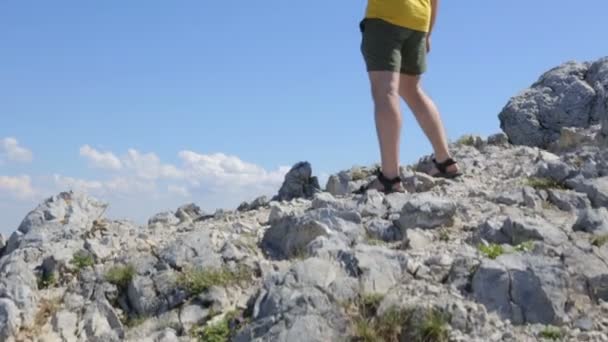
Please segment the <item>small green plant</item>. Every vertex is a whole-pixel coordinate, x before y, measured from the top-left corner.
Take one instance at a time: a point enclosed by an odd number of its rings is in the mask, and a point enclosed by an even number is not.
[[[89,254],[83,251],[78,251],[80,252],[76,252],[73,256],[73,259],[71,260],[71,264],[75,266],[76,270],[79,272],[83,269],[94,265],[94,261],[93,257]]]
[[[55,273],[43,273],[42,275],[38,277],[38,288],[41,289],[46,289],[52,287],[57,283],[57,279],[56,278]]]
[[[374,342],[381,341],[381,339],[378,335],[378,333],[374,325],[370,320],[359,318],[357,318],[354,323],[355,329],[355,333],[358,341],[365,342]]]
[[[418,341],[424,342],[428,341],[437,342],[447,342],[449,337],[448,328],[448,319],[447,315],[443,313],[438,310],[429,310],[425,318],[419,328],[418,337]]]
[[[223,319],[213,324],[208,325],[204,327],[198,328],[193,329],[192,334],[194,338],[201,342],[228,342],[231,336],[231,323],[239,314],[238,312],[234,311],[226,314]],[[235,330],[239,329],[237,327]]]
[[[601,247],[607,243],[608,243],[608,234],[603,234],[605,235],[593,236],[591,239],[591,244],[599,248],[600,247]]]
[[[138,326],[142,324],[146,321],[147,317],[143,316],[127,316],[125,320],[124,318],[123,324],[128,328],[132,328]]]
[[[122,289],[125,289],[136,273],[134,267],[131,265],[118,265],[120,266],[115,266],[109,269],[105,276],[107,281],[117,286]]]
[[[534,188],[538,190],[559,189],[563,190],[567,188],[566,187],[558,182],[554,180],[547,178],[530,177],[526,179],[525,184]]]
[[[519,252],[523,253],[532,251],[532,250],[534,247],[534,242],[532,241],[527,241],[515,246],[515,248],[514,249]]]
[[[376,322],[376,327],[377,333],[381,336],[383,340],[388,341],[398,341],[404,326],[409,321],[411,314],[409,311],[393,307],[388,309],[384,314],[377,318]]]
[[[388,244],[386,241],[378,239],[369,235],[366,236],[366,241],[368,245],[375,246],[384,246]]]
[[[480,244],[478,247],[479,251],[487,257],[494,260],[495,259],[499,256],[503,254],[504,254],[504,250],[502,246],[497,244],[492,244],[486,245]]]
[[[475,144],[475,137],[471,135],[465,135],[461,137],[456,141],[456,145],[460,145],[460,146],[464,145],[469,146],[474,146]]]
[[[379,307],[381,303],[385,296],[381,294],[364,294],[359,298],[358,308],[362,315],[366,317],[375,316]]]
[[[227,268],[217,269],[191,269],[187,270],[180,275],[177,280],[178,284],[189,291],[193,296],[201,293],[213,286],[225,286],[241,282],[252,280],[252,271],[247,267],[239,267],[235,272]]]
[[[557,328],[548,326],[540,332],[539,336],[542,338],[546,339],[555,340],[553,341],[560,340],[562,337],[562,332]]]
[[[448,242],[450,239],[449,233],[447,229],[441,229],[439,233],[439,240],[444,242]]]

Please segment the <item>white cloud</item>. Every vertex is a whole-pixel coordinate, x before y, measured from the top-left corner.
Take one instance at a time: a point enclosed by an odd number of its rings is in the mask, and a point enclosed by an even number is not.
[[[183,151],[178,154],[184,164],[184,168],[183,172],[186,180],[195,185],[204,184],[216,187],[222,187],[235,188],[253,186],[257,188],[278,187],[282,182],[285,174],[289,171],[289,167],[281,167],[274,171],[268,171],[257,165],[245,162],[234,156],[230,156],[220,153],[209,155],[205,155],[190,151]]]
[[[183,197],[190,197],[191,195],[187,188],[187,187],[184,186],[168,185],[167,188],[168,193],[171,194]]]
[[[30,177],[26,175],[13,177],[7,176],[0,176],[0,194],[7,194],[12,197],[18,199],[27,199],[32,197],[35,193],[35,192],[32,186]]]
[[[120,170],[122,167],[122,163],[113,153],[109,152],[100,152],[92,148],[88,145],[85,145],[80,148],[80,155],[88,160],[91,167],[113,170]]]
[[[162,164],[159,157],[153,153],[149,153],[143,154],[134,149],[129,149],[127,156],[123,159],[126,167],[135,172],[135,175],[140,178],[148,180],[156,180],[162,178],[175,179],[179,179],[183,176],[180,170],[178,170],[175,166],[168,164]]]
[[[29,150],[19,145],[19,143],[16,139],[11,137],[8,137],[3,139],[0,143],[0,152],[5,155],[7,159],[11,161],[22,162],[31,162],[33,159],[33,153]]]

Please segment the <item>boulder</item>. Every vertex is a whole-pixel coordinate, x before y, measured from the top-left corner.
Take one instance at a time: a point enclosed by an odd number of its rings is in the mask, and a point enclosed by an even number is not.
[[[598,124],[606,114],[608,86],[606,70],[608,63],[608,58],[604,58],[592,63],[569,62],[550,70],[541,76],[539,80],[530,87],[511,99],[500,113],[499,117],[503,131],[508,135],[510,142],[514,144],[546,148],[552,143],[558,140],[562,127],[588,127],[594,124]]]

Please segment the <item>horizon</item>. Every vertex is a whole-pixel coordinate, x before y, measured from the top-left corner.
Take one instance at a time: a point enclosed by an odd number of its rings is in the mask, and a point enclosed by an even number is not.
[[[13,0],[1,3],[0,37],[5,45],[0,60],[0,112],[4,121],[0,128],[0,233],[11,234],[30,210],[46,198],[69,189],[84,191],[110,204],[109,216],[143,223],[154,214],[193,202],[206,211],[235,208],[242,202],[276,194],[288,169],[299,160],[309,161],[323,188],[329,175],[356,165],[372,165],[379,159],[367,78],[359,51],[358,21],[363,17],[365,2],[251,3],[202,3],[190,0],[174,4],[144,1],[85,3],[73,0],[39,4],[34,7]],[[500,131],[498,115],[510,98],[535,82],[541,74],[567,61],[594,61],[607,54],[599,44],[603,39],[603,23],[608,4],[597,0],[586,2],[586,16],[573,16],[571,7],[516,1],[494,4],[478,0],[465,7],[453,2],[442,2],[424,86],[439,106],[451,141],[465,134],[489,135]],[[410,112],[403,106],[404,130],[401,147],[402,164],[411,164],[432,150]]]

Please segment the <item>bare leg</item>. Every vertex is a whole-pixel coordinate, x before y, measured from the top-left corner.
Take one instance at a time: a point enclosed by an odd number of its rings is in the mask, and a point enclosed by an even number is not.
[[[399,87],[400,77],[398,73],[387,71],[371,71],[369,75],[374,103],[376,128],[381,152],[382,166],[382,171],[385,177],[392,178],[399,176],[399,163],[400,139],[402,120],[400,108]],[[401,189],[401,184],[395,184],[394,190]]]
[[[413,113],[417,121],[431,143],[433,147],[436,160],[440,162],[444,161],[451,157],[448,148],[447,140],[444,128],[437,108],[431,99],[423,91],[420,84],[420,76],[413,76],[402,74],[399,87],[399,93],[406,102]],[[457,165],[453,165],[447,168],[447,172],[455,172],[459,170]],[[436,169],[433,173],[439,172]]]

